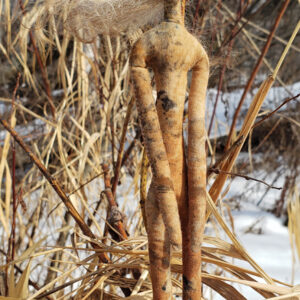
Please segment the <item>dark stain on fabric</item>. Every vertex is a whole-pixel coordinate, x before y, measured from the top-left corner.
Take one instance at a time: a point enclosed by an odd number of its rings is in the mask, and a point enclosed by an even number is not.
[[[183,288],[185,291],[189,291],[193,290],[192,283],[193,282],[189,281],[183,274]]]
[[[176,105],[173,100],[169,99],[169,98],[166,91],[162,90],[158,92],[157,96],[157,100],[161,101],[162,105],[162,109],[163,108],[165,112],[167,112],[171,109],[175,108],[176,106]]]
[[[162,290],[165,291],[166,291],[167,287],[166,289],[167,285],[167,283],[166,281],[162,287]]]

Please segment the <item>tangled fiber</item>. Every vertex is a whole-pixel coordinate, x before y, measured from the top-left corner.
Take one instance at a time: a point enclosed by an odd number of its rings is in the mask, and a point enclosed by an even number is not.
[[[48,11],[52,14],[62,16],[65,26],[65,28],[84,42],[92,42],[98,34],[104,34],[115,35],[127,31],[134,31],[143,26],[150,24],[154,24],[160,21],[163,16],[163,1],[157,0],[71,0],[46,0]]]

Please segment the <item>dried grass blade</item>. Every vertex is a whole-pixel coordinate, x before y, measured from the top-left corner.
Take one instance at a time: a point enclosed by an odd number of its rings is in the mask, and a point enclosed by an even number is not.
[[[251,129],[256,117],[263,102],[266,96],[274,81],[274,78],[270,76],[264,81],[252,102],[244,121],[243,126],[241,130],[237,139],[241,139],[241,143],[237,146],[227,159],[222,165],[220,169],[226,172],[230,172],[234,164],[237,157],[240,152],[245,141]],[[209,191],[209,193],[214,202],[216,202],[220,194],[225,182],[229,175],[225,173],[220,173],[217,177],[215,181]]]
[[[224,282],[209,278],[205,278],[205,274],[202,274],[203,278],[202,279],[203,283],[208,286],[226,299],[231,299],[248,300],[240,293],[231,285]]]
[[[108,273],[107,273],[99,279],[89,291],[82,299],[83,300],[88,299],[88,298],[99,286],[103,285],[104,281],[108,278],[117,271],[115,270],[113,270]]]
[[[15,295],[22,299],[26,299],[28,297],[29,291],[28,287],[29,283],[29,277],[30,273],[31,261],[29,261],[18,282],[15,288]]]
[[[240,253],[249,263],[260,275],[267,283],[272,284],[273,284],[273,282],[272,278],[268,276],[265,272],[250,256],[246,250],[240,243],[235,236],[228,227],[222,217],[218,212],[214,202],[210,196],[208,192],[207,195],[207,203],[210,210],[213,214],[221,226],[233,243],[236,248]]]
[[[293,33],[285,49],[282,54],[276,67],[272,75],[270,76],[263,82],[253,100],[246,116],[241,130],[237,139],[242,138],[242,142],[241,143],[222,165],[222,171],[230,172],[241,149],[252,127],[263,102],[275,79],[287,53],[291,46],[300,28],[300,20],[295,28]],[[227,174],[219,174],[212,186],[209,192],[214,202],[216,202],[220,194],[223,187],[228,176]]]
[[[11,5],[10,0],[5,0],[5,15],[6,19],[7,35],[6,33],[7,48],[10,49],[11,43],[11,11],[10,9]],[[0,12],[2,12],[1,10]]]
[[[268,299],[271,300],[299,300],[300,298],[300,292],[295,292],[291,293],[284,295],[276,297],[270,298]]]
[[[290,238],[290,241],[293,252],[298,254],[298,257],[300,257],[300,220],[299,216],[300,212],[300,200],[298,188],[299,187],[295,186],[291,194],[288,199],[288,221],[289,219],[288,226]],[[295,263],[295,257],[293,257],[293,263]]]
[[[274,284],[265,284],[263,283],[246,280],[244,280],[233,278],[224,277],[216,275],[210,274],[204,274],[202,275],[204,278],[208,278],[216,280],[227,281],[244,285],[257,289],[263,290],[268,292],[275,293],[280,295],[284,295],[290,293],[291,289],[286,287],[278,286]]]
[[[10,146],[11,134],[7,133],[4,140],[4,144],[1,152],[0,169],[0,189],[1,191],[2,180],[5,169],[7,170],[8,163],[7,162]],[[1,193],[0,195],[0,220],[3,225],[5,231],[8,236],[9,236],[9,219],[10,203],[10,199],[7,199],[7,194],[6,196],[6,200],[5,202],[1,200]],[[12,116],[11,123],[11,127],[14,128],[16,124],[15,112]],[[9,181],[6,187],[4,188],[11,188],[11,177],[7,175],[7,180]],[[4,213],[2,204],[5,203],[5,213]],[[9,167],[7,173],[5,174],[9,175]],[[10,189],[9,192],[10,194]]]

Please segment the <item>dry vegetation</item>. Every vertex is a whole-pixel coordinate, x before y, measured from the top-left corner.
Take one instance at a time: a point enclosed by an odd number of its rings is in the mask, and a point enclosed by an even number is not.
[[[24,149],[0,126],[0,299],[118,299],[126,296],[130,299],[152,299],[146,236],[142,213],[145,199],[145,187],[151,176],[143,156],[143,145],[129,73],[129,58],[132,42],[142,33],[134,27],[118,35],[108,36],[92,32],[88,39],[96,37],[92,43],[86,44],[71,35],[61,16],[57,18],[47,12],[47,7],[43,1],[0,1],[0,61],[1,65],[0,86],[0,118],[6,127],[16,129],[16,139],[21,138],[28,148]],[[299,195],[297,189],[299,166],[299,104],[273,114],[252,130],[266,93],[277,75],[273,71],[298,22],[300,9],[298,1],[203,1],[189,0],[186,9],[186,22],[188,29],[204,43],[212,62],[209,86],[222,92],[241,88],[250,90],[261,85],[260,89],[244,119],[244,124],[240,133],[233,132],[231,141],[227,144],[227,138],[208,140],[208,153],[214,162],[229,148],[229,152],[208,176],[210,185],[207,216],[225,232],[228,238],[224,240],[214,235],[204,237],[205,245],[202,252],[204,289],[211,288],[226,299],[246,299],[231,283],[250,286],[265,298],[288,299],[300,294],[293,287],[270,278],[250,257],[226,224],[216,205],[223,186],[241,150],[248,150],[247,135],[252,132],[252,151],[258,151],[267,157],[265,169],[284,165],[288,171],[281,199],[275,209],[277,216],[289,211],[290,219],[289,224],[299,250]],[[300,41],[299,36],[294,40],[274,84],[285,86],[300,79],[299,57]],[[182,295],[182,261],[180,252],[175,252],[171,262],[174,295]],[[250,268],[240,268],[233,259],[248,261]],[[265,81],[261,83],[258,79],[249,85],[249,78],[257,78],[258,71]],[[277,19],[279,25],[274,35],[270,34]],[[269,37],[271,47],[261,55]],[[141,23],[143,30],[149,29],[148,20]],[[300,95],[291,95],[296,102]],[[264,280],[257,283],[257,276]],[[261,75],[273,73],[273,77]]]

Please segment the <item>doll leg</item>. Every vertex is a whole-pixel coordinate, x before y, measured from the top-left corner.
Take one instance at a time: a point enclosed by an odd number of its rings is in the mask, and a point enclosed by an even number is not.
[[[163,300],[165,299],[167,300],[172,299],[172,286],[171,282],[170,259],[170,243],[166,232],[165,227],[163,220],[162,215],[159,211],[155,189],[151,184],[148,195],[145,207],[146,207],[147,224],[148,240],[149,251],[150,267],[150,272],[153,290],[153,299]]]

